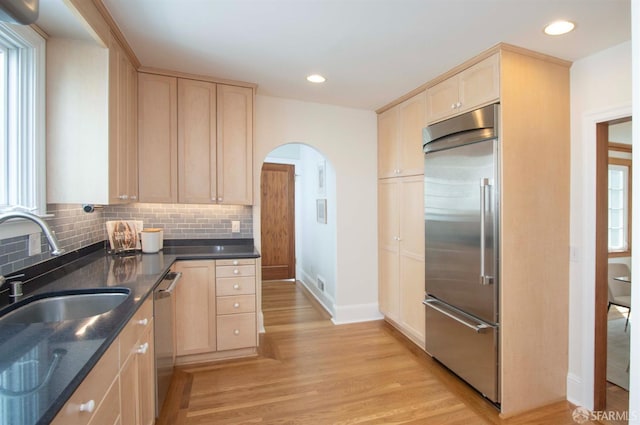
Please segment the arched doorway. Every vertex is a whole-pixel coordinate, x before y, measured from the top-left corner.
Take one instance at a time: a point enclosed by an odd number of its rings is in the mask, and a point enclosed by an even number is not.
[[[335,169],[329,160],[317,150],[307,145],[299,143],[289,143],[272,150],[264,159],[261,176],[261,248],[263,281],[274,279],[294,279],[302,284],[332,316],[335,302],[336,290],[336,179]],[[294,266],[291,271],[291,261]]]

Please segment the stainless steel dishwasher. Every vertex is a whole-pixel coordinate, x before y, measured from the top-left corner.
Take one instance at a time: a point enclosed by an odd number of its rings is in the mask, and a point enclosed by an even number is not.
[[[154,331],[156,378],[156,418],[160,413],[172,378],[175,361],[175,302],[174,291],[178,282],[181,277],[181,273],[169,271],[154,291]]]

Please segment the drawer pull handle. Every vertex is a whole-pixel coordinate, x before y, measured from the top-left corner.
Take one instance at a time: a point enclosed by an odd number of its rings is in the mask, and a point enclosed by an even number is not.
[[[238,265],[238,261],[237,260],[233,260],[233,263],[231,264],[235,265],[233,266]]]
[[[233,289],[238,290],[240,289],[240,285],[238,284],[234,284],[233,287]]]
[[[149,343],[147,342],[143,343],[145,344],[140,345],[138,349],[135,351],[139,354],[141,354],[143,355],[147,353],[149,347]]]
[[[91,413],[94,411],[95,407],[95,402],[94,400],[90,400],[85,403],[80,404],[79,408],[80,412],[86,412]]]
[[[149,322],[147,318],[145,318],[138,321],[138,323],[139,325],[146,326]]]
[[[237,335],[236,336],[240,334],[240,330],[236,329],[235,329],[233,333],[235,334],[233,335]]]
[[[237,309],[238,308],[240,307],[240,303],[237,302],[233,304],[233,307]]]
[[[233,272],[234,275],[238,275],[239,274],[239,270],[238,269],[234,269]]]

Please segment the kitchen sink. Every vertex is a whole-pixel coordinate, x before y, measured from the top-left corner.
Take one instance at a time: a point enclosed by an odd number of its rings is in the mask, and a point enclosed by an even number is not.
[[[111,311],[120,305],[130,297],[130,290],[123,288],[117,290],[93,292],[57,293],[52,293],[37,297],[14,309],[0,317],[0,324],[56,322],[68,320],[75,320],[98,315]]]

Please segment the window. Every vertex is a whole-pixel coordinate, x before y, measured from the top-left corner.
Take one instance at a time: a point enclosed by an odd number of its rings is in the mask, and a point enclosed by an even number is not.
[[[30,27],[0,23],[0,211],[13,208],[25,209],[40,215],[46,213],[45,126],[45,40]]]
[[[631,177],[631,161],[626,159],[613,158],[609,158],[608,173],[608,246],[609,254],[630,256],[630,219],[629,210],[631,203],[631,193],[630,189]]]

